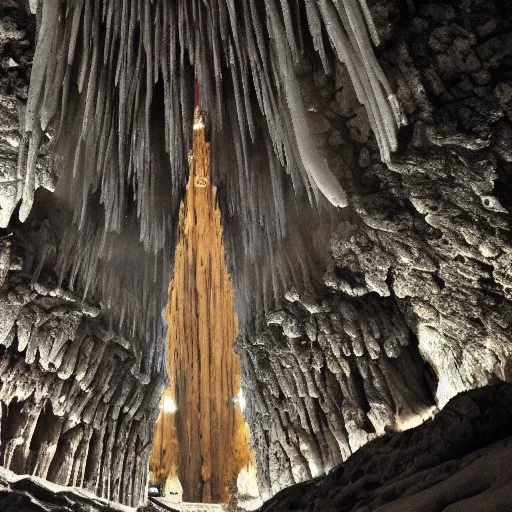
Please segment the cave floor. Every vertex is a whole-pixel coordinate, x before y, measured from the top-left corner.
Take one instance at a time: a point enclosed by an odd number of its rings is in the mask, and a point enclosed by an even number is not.
[[[160,510],[164,511],[183,512],[205,512],[222,511],[224,507],[220,504],[212,504],[190,503],[185,502],[177,503],[171,501],[164,498],[154,498],[150,501],[152,501],[153,505],[159,506]]]

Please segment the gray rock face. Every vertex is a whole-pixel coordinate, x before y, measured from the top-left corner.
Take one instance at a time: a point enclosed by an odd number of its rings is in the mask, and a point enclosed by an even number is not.
[[[212,176],[217,187],[241,330],[238,346],[262,493],[267,498],[286,486],[324,474],[376,437],[426,420],[458,392],[511,378],[512,258],[510,213],[512,206],[512,6],[500,0],[456,0],[450,3],[381,1],[234,2],[144,3],[84,2],[64,3],[0,0],[0,226],[4,229],[0,254],[0,395],[2,407],[0,458],[15,471],[33,473],[63,484],[82,485],[103,496],[136,505],[143,495],[149,443],[165,366],[159,315],[164,304],[180,201],[186,183],[192,119],[194,78],[200,83],[201,102],[212,139]],[[479,464],[494,475],[498,468],[469,458],[442,474]],[[411,475],[418,502],[427,507],[429,492]],[[369,475],[379,457],[370,452],[359,473]],[[385,489],[363,499],[384,507]],[[505,445],[481,454],[483,462],[510,449]],[[376,482],[355,475],[364,493]],[[430,454],[439,454],[435,445],[419,445]],[[442,425],[458,420],[447,414]]]
[[[512,449],[511,429],[512,425],[512,387],[507,384],[499,384],[464,393],[451,400],[435,419],[406,432],[390,434],[370,442],[328,475],[284,490],[263,506],[260,512],[336,510],[340,512],[359,511],[397,512],[401,511],[426,512],[436,507],[452,511],[478,510],[483,511],[509,510],[512,492],[511,473],[507,470]]]
[[[380,1],[371,5],[378,31],[388,35],[377,56],[397,90],[397,97],[409,126],[401,132],[399,149],[386,166],[380,162],[364,110],[358,110],[350,81],[342,65],[337,68],[335,82],[325,81],[321,88],[305,80],[303,90],[312,108],[327,118],[344,140],[341,146],[333,135],[317,141],[340,164],[348,161],[353,176],[346,178],[352,208],[349,216],[340,219],[330,241],[330,256],[323,280],[330,292],[312,293],[317,303],[328,307],[322,312],[300,302],[299,294],[289,293],[278,314],[267,315],[267,326],[239,342],[249,406],[247,417],[252,429],[260,470],[260,486],[270,495],[280,488],[325,472],[369,439],[388,429],[407,428],[445,405],[455,394],[500,380],[510,380],[510,354],[512,265],[509,136],[511,125],[508,91],[512,66],[507,42],[512,40],[509,7],[500,2],[458,2],[452,5],[428,3],[401,11],[390,1],[384,11]]]
[[[374,292],[383,297],[392,296],[419,342],[419,351],[439,377],[437,400],[442,405],[455,393],[499,379],[509,379],[506,369],[510,355],[511,290],[510,197],[507,191],[510,186],[506,147],[511,119],[503,107],[500,91],[507,87],[510,62],[507,44],[501,39],[511,39],[509,31],[504,38],[497,27],[505,30],[507,7],[497,5],[483,13],[478,6],[450,8],[450,16],[433,15],[434,4],[429,4],[416,13],[416,25],[397,42],[399,69],[395,71],[396,82],[406,84],[407,77],[417,77],[417,91],[425,95],[410,102],[407,114],[411,128],[410,136],[387,169],[379,164],[372,168],[374,179],[381,183],[373,192],[353,198],[358,220],[347,225],[331,240],[332,262],[326,275],[326,283],[349,296],[360,296]],[[398,95],[404,106],[412,95],[405,86]],[[383,60],[393,52],[390,47],[383,52]]]
[[[36,477],[18,476],[8,470],[0,467],[0,505],[5,512],[48,512],[56,510],[60,512],[69,512],[79,510],[86,510],[90,512],[135,512],[135,509],[119,505],[97,497],[91,493],[80,489],[58,486]]]
[[[263,506],[261,511],[312,511],[337,510],[341,512],[356,511],[401,511],[426,512],[432,510],[433,503],[455,511],[475,510],[487,512],[508,509],[512,490],[511,474],[508,470],[512,447],[510,433],[512,426],[512,387],[506,383],[464,393],[451,400],[435,419],[406,432],[388,434],[367,444],[343,464],[333,469],[329,475],[284,490]],[[127,508],[103,501],[86,492],[52,485],[36,478],[18,477],[6,470],[0,470],[0,506],[7,512],[31,511],[46,512],[57,507],[63,511],[84,507],[93,512],[127,510]]]
[[[21,270],[30,255],[19,246],[12,247],[11,237],[1,239],[0,340],[0,428],[2,435],[0,446],[0,465],[19,474],[29,474],[62,485],[86,488],[97,496],[135,506],[146,500],[148,460],[161,394],[167,377],[161,372],[145,373],[137,345],[108,328],[100,307],[83,301],[73,293],[60,286],[43,272],[36,282]],[[15,491],[12,503],[29,507],[26,495]],[[62,498],[63,504],[72,506],[73,502]]]
[[[0,225],[3,229],[8,225],[14,210],[21,196],[21,191],[18,181],[18,154],[23,136],[20,132],[19,114],[27,97],[28,86],[34,49],[35,27],[35,19],[27,15],[16,3],[2,2],[0,6],[0,120],[2,128],[0,138]]]
[[[244,371],[243,378],[247,406],[245,415],[251,426],[253,444],[256,450],[261,488],[267,490],[266,498],[281,488],[326,473],[370,440],[390,430],[399,430],[421,422],[430,416],[435,408],[422,361],[402,315],[391,299],[380,299],[374,293],[363,300],[332,294],[315,303],[311,298],[303,299],[289,292],[288,297],[295,299],[281,310],[267,317],[268,327],[254,342],[240,347]]]

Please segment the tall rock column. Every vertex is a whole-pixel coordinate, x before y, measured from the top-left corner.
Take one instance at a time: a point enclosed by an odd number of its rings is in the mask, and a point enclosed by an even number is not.
[[[162,411],[157,427],[151,465],[153,478],[159,483],[170,482],[178,474],[183,490],[183,501],[213,503],[227,501],[242,467],[250,462],[250,453],[246,437],[246,426],[239,406],[235,402],[240,389],[240,361],[232,348],[238,332],[231,281],[225,265],[221,220],[214,189],[210,182],[210,148],[204,138],[205,126],[196,109],[193,153],[190,158],[190,176],[187,195],[180,212],[179,241],[175,255],[174,278],[169,288],[169,300],[166,312],[168,327],[167,349],[168,367],[171,385],[164,395]],[[172,410],[164,405],[172,399],[176,405],[175,424]]]

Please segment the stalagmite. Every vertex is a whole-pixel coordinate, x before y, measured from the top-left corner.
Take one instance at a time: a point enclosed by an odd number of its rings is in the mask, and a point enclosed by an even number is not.
[[[162,485],[165,496],[177,491],[176,481],[179,476],[184,501],[207,503],[225,503],[236,489],[237,476],[242,468],[252,462],[246,429],[239,405],[233,403],[240,390],[240,363],[233,346],[237,333],[237,320],[235,315],[232,286],[225,264],[220,215],[210,174],[210,149],[204,138],[204,124],[197,108],[194,123],[194,148],[190,160],[190,176],[187,194],[180,213],[179,238],[175,258],[174,277],[170,285],[166,319],[168,325],[167,348],[167,361],[171,384],[164,394],[150,465],[152,482]]]

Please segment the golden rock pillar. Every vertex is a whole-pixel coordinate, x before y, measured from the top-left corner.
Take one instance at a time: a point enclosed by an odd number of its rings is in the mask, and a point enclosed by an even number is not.
[[[180,210],[179,239],[175,255],[174,277],[170,285],[166,319],[168,325],[167,344],[168,370],[171,382],[163,397],[161,414],[157,424],[150,466],[153,481],[165,485],[167,495],[178,475],[182,487],[184,502],[223,503],[229,500],[230,492],[235,489],[238,474],[251,460],[247,437],[247,429],[238,404],[232,400],[240,392],[240,361],[233,348],[238,330],[231,281],[225,265],[221,220],[214,187],[210,184],[210,149],[204,138],[204,123],[196,109],[193,151],[190,158],[190,175],[186,198]]]

